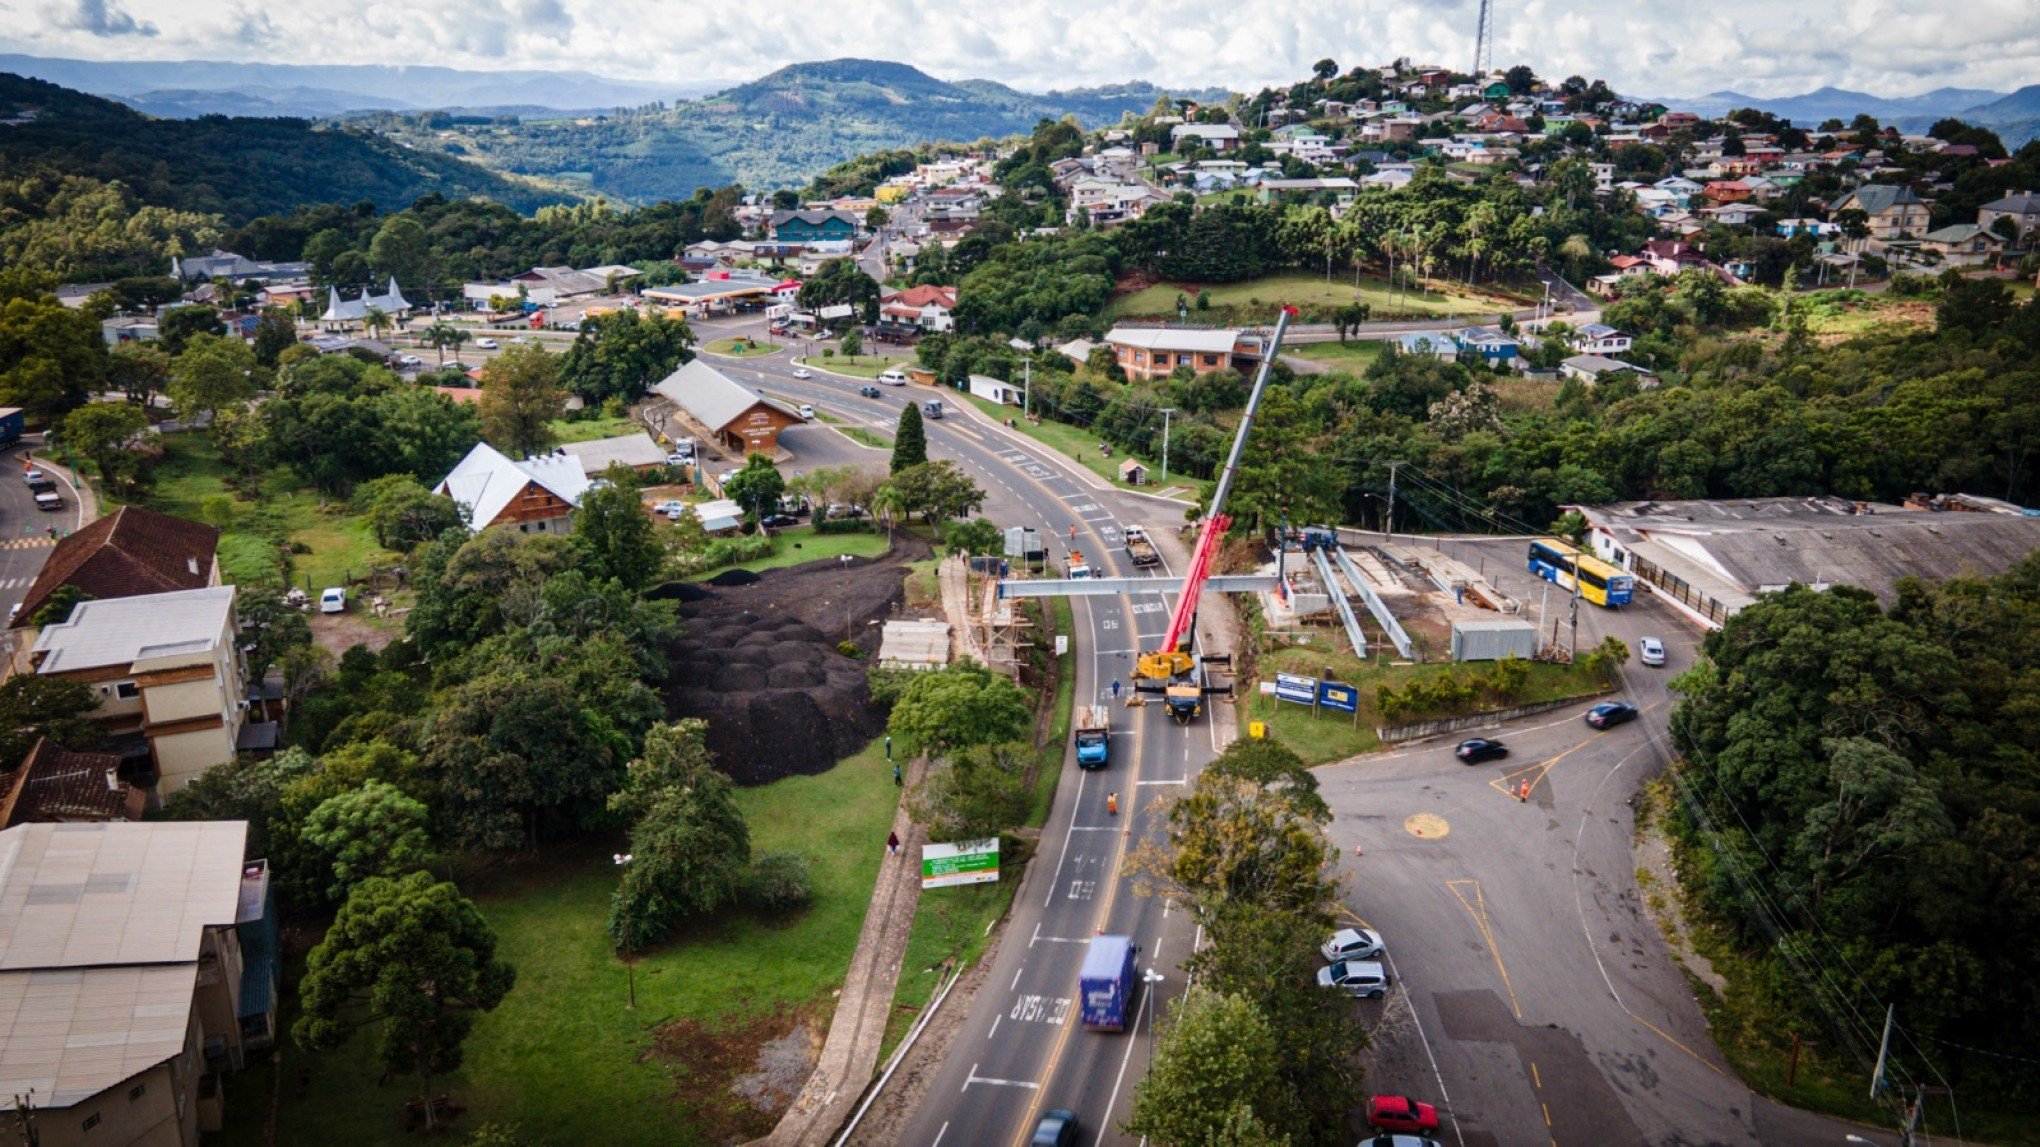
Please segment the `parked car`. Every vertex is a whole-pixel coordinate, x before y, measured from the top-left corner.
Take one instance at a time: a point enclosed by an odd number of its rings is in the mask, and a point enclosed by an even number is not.
[[[1472,764],[1487,760],[1506,758],[1510,752],[1502,741],[1494,739],[1474,738],[1461,742],[1455,750],[1455,754],[1464,764]]]
[[[1666,663],[1666,651],[1662,642],[1657,638],[1646,636],[1639,639],[1639,659],[1641,664],[1648,667],[1663,667]]]
[[[868,398],[877,399],[882,397],[881,391],[876,386],[870,385],[864,385],[859,388],[858,392],[860,396]]]
[[[1585,717],[1586,723],[1597,729],[1607,729],[1634,720],[1640,712],[1633,706],[1625,702],[1613,701],[1598,705],[1589,710]]]
[[[787,528],[798,524],[798,518],[792,515],[783,513],[776,513],[764,516],[761,520],[762,525],[771,528]]]
[[[485,337],[474,339],[474,344],[478,349],[489,350],[493,350],[498,349],[500,345],[496,339]]]
[[[801,404],[798,408],[800,415],[804,418],[813,420],[816,416],[815,408],[810,404]]]
[[[1074,1112],[1064,1109],[1052,1109],[1044,1114],[1038,1123],[1030,1141],[1030,1147],[1071,1147],[1075,1144],[1078,1130],[1078,1117]]]
[[[1378,998],[1384,995],[1391,982],[1389,974],[1380,962],[1351,960],[1335,963],[1319,971],[1318,982],[1321,987],[1338,989],[1348,995],[1364,998]]]
[[[1439,1123],[1436,1107],[1399,1095],[1378,1095],[1369,1098],[1366,1109],[1366,1119],[1373,1126],[1386,1132],[1430,1132],[1438,1129]]]
[[[346,590],[342,587],[327,587],[320,594],[320,613],[325,614],[335,614],[345,612],[347,605]]]
[[[1370,960],[1379,955],[1384,949],[1382,938],[1374,930],[1349,928],[1336,932],[1321,947],[1321,952],[1326,961],[1334,963],[1352,960]]]
[[[808,379],[812,377],[811,371],[804,367],[798,367],[793,372],[793,377],[797,379]]]

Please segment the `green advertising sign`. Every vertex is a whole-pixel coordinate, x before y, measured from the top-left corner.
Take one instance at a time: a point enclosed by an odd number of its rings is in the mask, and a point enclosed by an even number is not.
[[[944,844],[929,844],[922,847],[922,885],[924,889],[994,882],[999,878],[999,843],[997,838]]]

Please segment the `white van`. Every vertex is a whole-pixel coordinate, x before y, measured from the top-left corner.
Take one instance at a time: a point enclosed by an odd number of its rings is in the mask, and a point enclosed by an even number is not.
[[[885,385],[902,386],[907,384],[908,379],[904,371],[896,369],[889,369],[878,376],[877,381]]]

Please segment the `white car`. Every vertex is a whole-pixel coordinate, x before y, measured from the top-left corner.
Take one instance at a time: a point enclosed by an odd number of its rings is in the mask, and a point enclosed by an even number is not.
[[[809,404],[801,404],[798,409],[801,416],[807,419],[814,419],[816,416],[815,408]]]
[[[478,349],[491,350],[498,349],[500,345],[496,339],[484,337],[474,340],[474,344]]]
[[[321,592],[320,601],[320,612],[324,614],[335,614],[345,612],[347,605],[346,590],[342,587],[328,587]]]
[[[1659,639],[1646,636],[1639,639],[1639,659],[1641,664],[1648,667],[1663,667],[1666,663],[1666,648]]]
[[[808,379],[812,377],[811,373],[806,367],[796,368],[793,372],[793,377],[800,379]]]

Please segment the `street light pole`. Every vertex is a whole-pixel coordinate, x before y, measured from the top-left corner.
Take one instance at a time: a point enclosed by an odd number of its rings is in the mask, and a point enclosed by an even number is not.
[[[1170,432],[1171,416],[1176,408],[1162,408],[1165,420],[1163,449],[1162,454],[1162,470],[1161,479],[1162,483],[1165,487],[1168,483]]]
[[[635,1010],[635,988],[633,955],[631,939],[632,933],[630,913],[626,910],[623,916],[625,960],[627,970],[628,986],[628,1008]],[[613,863],[627,872],[628,867],[634,858],[631,853],[613,854]]]

